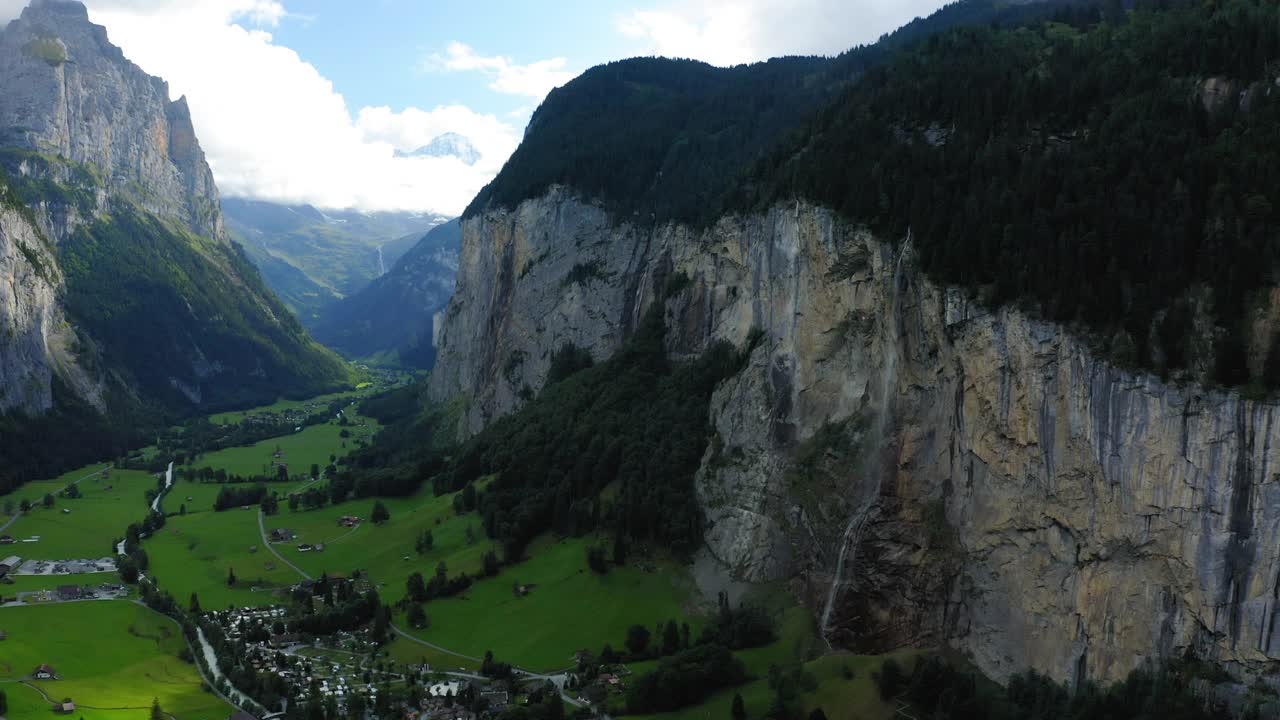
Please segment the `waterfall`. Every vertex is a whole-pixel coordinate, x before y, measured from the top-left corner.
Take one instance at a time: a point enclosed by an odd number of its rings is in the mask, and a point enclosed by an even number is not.
[[[386,271],[385,266],[383,252],[383,247],[380,243],[376,248],[379,268],[379,276],[385,275]]]
[[[880,406],[875,429],[875,435],[871,438],[872,456],[869,461],[864,461],[864,474],[879,477],[879,462],[885,441],[890,436],[899,353],[898,344],[902,334],[899,300],[903,262],[910,248],[911,236],[910,232],[897,255],[891,280],[889,299],[889,315],[892,329],[885,336],[885,356],[880,379]],[[862,496],[855,504],[855,511],[850,517],[842,533],[835,571],[822,612],[819,628],[820,634],[830,649],[831,645],[828,635],[832,612],[846,583],[844,575],[850,560],[849,553],[858,547],[866,519],[879,496],[880,482],[862,482]]]

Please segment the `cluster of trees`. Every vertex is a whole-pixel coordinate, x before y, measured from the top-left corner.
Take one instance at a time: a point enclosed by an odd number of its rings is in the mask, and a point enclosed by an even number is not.
[[[937,34],[868,74],[747,174],[730,193],[727,207],[761,207],[800,196],[822,203],[892,239],[910,235],[924,268],[938,280],[964,286],[990,305],[1018,302],[1052,320],[1088,329],[1119,362],[1232,386],[1251,384],[1258,390],[1280,388],[1280,336],[1257,332],[1250,313],[1266,305],[1280,265],[1280,214],[1280,96],[1271,91],[1280,54],[1280,5],[1262,0],[1137,2],[1135,10],[1089,8],[1061,14],[1056,22],[1015,29],[969,28]]]
[[[727,595],[721,591],[718,597],[718,612],[707,624],[700,635],[699,642],[719,644],[734,650],[760,647],[773,642],[776,637],[774,620],[764,608],[741,602],[737,609],[732,608]]]
[[[1230,716],[1225,708],[1215,707],[1193,689],[1195,677],[1187,664],[1180,662],[1161,667],[1146,667],[1135,670],[1123,681],[1106,688],[1087,683],[1073,691],[1062,685],[1034,672],[1014,676],[1004,689],[974,672],[958,668],[940,657],[932,656],[919,661],[910,673],[890,658],[875,676],[882,698],[906,698],[921,716],[946,720],[978,719],[1011,720],[1031,717],[1082,720],[1089,718],[1124,718],[1132,720],[1206,720]],[[1245,707],[1246,716],[1256,716],[1256,707]]]
[[[416,572],[410,575],[406,581],[407,599],[417,603],[425,603],[437,598],[450,597],[458,594],[469,588],[474,581],[472,577],[465,573],[449,578],[446,562],[441,561],[437,566],[434,574],[429,581],[424,579],[423,574]]]
[[[349,581],[338,581],[322,576],[311,589],[300,588],[296,590],[295,604],[301,611],[300,616],[289,622],[288,629],[293,632],[319,636],[329,635],[342,631],[353,631],[370,624],[371,639],[380,644],[390,640],[391,609],[382,603],[376,589],[370,588],[363,593],[357,592]],[[322,599],[321,608],[316,610],[311,600],[314,596]]]
[[[696,646],[662,660],[654,671],[637,679],[628,690],[626,696],[626,710],[632,714],[645,714],[667,712],[698,703],[719,690],[741,684],[747,680],[747,673],[741,661],[734,657],[728,649],[719,645],[709,644]]]
[[[255,485],[247,487],[222,486],[214,502],[214,511],[223,511],[244,506],[260,504],[268,495],[268,491],[265,485]]]
[[[708,440],[707,409],[715,384],[738,371],[743,358],[726,344],[715,344],[701,359],[680,366],[667,360],[663,341],[665,329],[660,307],[645,316],[626,346],[606,362],[578,372],[546,388],[519,411],[496,422],[462,446],[432,479],[436,493],[459,492],[486,475],[497,476],[475,500],[489,536],[501,540],[507,562],[519,560],[528,541],[548,530],[563,536],[581,536],[603,526],[627,537],[655,541],[678,552],[692,550],[701,539],[702,519],[694,497],[693,478]],[[618,499],[607,509],[599,499],[600,491],[616,482]]]
[[[703,629],[695,643],[691,642],[691,631],[688,623],[678,623],[674,620],[658,624],[652,632],[641,623],[629,627],[624,646],[627,654],[621,654],[607,643],[599,653],[598,662],[606,665],[625,661],[636,662],[669,656],[700,645],[715,645],[732,650],[748,649],[767,645],[776,638],[774,621],[767,611],[758,607],[741,604],[736,610],[731,607],[725,594],[720,593],[718,612]]]

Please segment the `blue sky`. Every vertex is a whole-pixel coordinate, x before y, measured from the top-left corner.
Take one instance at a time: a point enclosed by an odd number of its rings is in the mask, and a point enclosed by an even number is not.
[[[428,71],[422,67],[424,59],[443,51],[450,42],[464,42],[483,55],[504,55],[521,64],[562,56],[578,71],[607,60],[645,52],[644,42],[611,30],[616,18],[629,9],[627,3],[616,0],[562,3],[549,13],[543,3],[505,1],[486,3],[481,11],[476,3],[389,0],[355,3],[346,0],[308,0],[287,5],[295,17],[284,19],[273,32],[278,42],[292,48],[329,78],[352,106],[389,105],[394,108],[460,103],[482,112],[502,114],[527,104],[494,92],[472,75]],[[604,32],[582,32],[584,27],[608,30]]]
[[[529,116],[549,91],[596,64],[639,55],[687,56],[723,66],[797,54],[834,55],[941,7],[944,0],[577,0],[555,2],[448,0],[84,0],[91,20],[106,27],[109,38],[146,71],[168,80],[171,97],[187,97],[196,131],[222,195],[366,210],[405,210],[457,214],[498,171],[518,145]],[[411,156],[411,152],[444,133],[462,134],[474,147],[476,158]],[[0,0],[0,22],[17,14],[28,0]]]

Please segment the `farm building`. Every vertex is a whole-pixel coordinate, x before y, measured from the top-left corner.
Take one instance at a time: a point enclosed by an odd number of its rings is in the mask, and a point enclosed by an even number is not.
[[[0,577],[6,575],[10,572],[17,569],[22,562],[20,557],[16,556],[10,556],[1,561],[0,562]]]
[[[41,664],[32,674],[32,678],[40,680],[47,680],[56,679],[56,672],[53,667],[47,664]]]
[[[61,714],[73,714],[76,710],[76,704],[69,699],[53,705],[53,712]]]

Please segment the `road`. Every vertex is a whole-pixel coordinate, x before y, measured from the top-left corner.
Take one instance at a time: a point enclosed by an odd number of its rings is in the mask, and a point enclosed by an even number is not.
[[[258,509],[258,521],[262,542],[270,552],[282,562],[304,578],[310,580],[314,579],[311,575],[307,573],[280,554],[270,542],[265,527],[265,516],[262,510]]]

